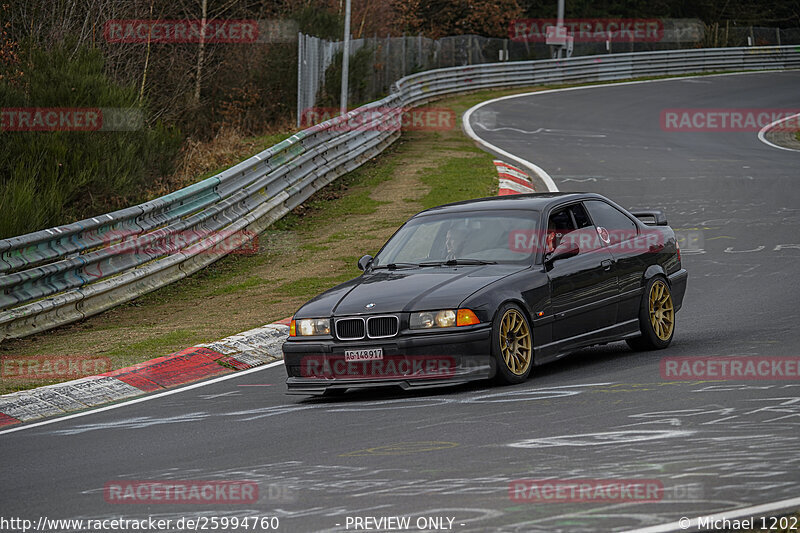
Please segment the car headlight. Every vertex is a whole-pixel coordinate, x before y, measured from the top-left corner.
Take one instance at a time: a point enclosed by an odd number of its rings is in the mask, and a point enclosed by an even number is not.
[[[420,329],[441,328],[472,325],[481,323],[474,312],[468,309],[461,309],[455,310],[449,309],[448,310],[417,312],[411,313],[409,325],[410,329]]]
[[[330,319],[301,319],[299,320],[292,320],[290,324],[290,336],[310,336],[329,335],[331,331],[330,326]]]

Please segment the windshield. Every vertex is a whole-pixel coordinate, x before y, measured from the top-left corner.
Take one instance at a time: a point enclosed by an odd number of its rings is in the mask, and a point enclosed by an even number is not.
[[[511,211],[488,211],[466,212],[416,217],[405,224],[386,244],[374,259],[373,268],[386,267],[390,265],[409,266],[430,264],[455,263],[470,264],[520,262],[529,261],[531,249],[513,245],[518,235],[534,235],[539,214],[534,211],[515,210]]]

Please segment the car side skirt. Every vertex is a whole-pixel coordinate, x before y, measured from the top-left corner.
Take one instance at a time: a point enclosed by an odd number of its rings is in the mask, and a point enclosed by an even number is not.
[[[603,328],[544,345],[535,347],[536,353],[535,361],[536,365],[545,364],[561,358],[579,349],[601,344],[618,341],[637,336],[639,332],[638,318]]]

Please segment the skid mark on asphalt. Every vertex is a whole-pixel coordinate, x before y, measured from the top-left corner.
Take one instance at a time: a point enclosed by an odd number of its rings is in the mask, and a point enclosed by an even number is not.
[[[581,395],[601,387],[605,390],[609,387],[619,385],[612,382],[592,383],[514,390],[504,390],[500,392],[485,392],[479,391],[445,397],[400,398],[372,401],[337,402],[332,404],[306,403],[301,404],[293,403],[212,413],[208,412],[194,412],[168,417],[146,416],[129,418],[100,423],[80,424],[68,428],[48,431],[45,434],[62,435],[73,435],[93,431],[143,428],[161,424],[199,422],[212,418],[224,417],[226,420],[238,423],[285,415],[307,410],[323,410],[329,413],[344,413],[382,411],[388,410],[436,408],[444,405],[465,404],[505,403],[555,401]],[[663,384],[681,386],[682,383],[668,383]]]
[[[197,397],[208,400],[215,399],[222,397],[231,396],[237,396],[240,394],[239,391],[231,391],[222,393],[214,394],[202,394]]]
[[[507,444],[507,446],[517,448],[577,447],[600,446],[627,444],[678,437],[687,437],[692,435],[696,432],[683,430],[641,430],[639,431],[619,431],[557,436],[523,440]]]
[[[534,130],[526,130],[510,127],[493,127],[487,126],[479,122],[478,121],[475,125],[486,131],[494,132],[509,131],[526,135],[535,135],[539,134],[550,135],[556,135],[568,137],[585,138],[605,138],[606,134],[590,134],[579,131],[543,128],[543,126]]]
[[[460,443],[439,441],[425,441],[421,442],[405,442],[369,448],[338,455],[344,457],[379,456],[386,455],[390,456],[416,454],[416,453],[443,450],[459,446]]]
[[[124,429],[129,430],[145,428],[157,425],[180,423],[195,422],[201,421],[209,417],[208,413],[198,412],[162,418],[144,417],[138,417],[128,418],[101,423],[83,424],[60,430],[53,430],[47,433],[55,435],[75,435],[86,432],[100,430],[115,430]]]

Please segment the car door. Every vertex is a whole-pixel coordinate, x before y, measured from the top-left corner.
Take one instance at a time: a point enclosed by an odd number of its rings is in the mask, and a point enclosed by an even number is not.
[[[629,216],[610,204],[601,200],[588,200],[583,203],[613,259],[613,269],[618,281],[620,296],[618,306],[617,323],[637,321],[643,284],[643,276],[646,266],[641,254],[651,252],[643,247],[647,242],[639,238],[639,227]]]
[[[546,267],[549,280],[552,311],[554,319],[553,328],[553,341],[567,345],[581,343],[594,332],[614,325],[616,321],[618,290],[617,278],[613,266],[613,258],[599,238],[598,234],[581,203],[577,203],[568,206],[555,208],[548,217],[548,230],[547,246],[554,248],[569,240],[578,244],[579,253],[572,257],[555,261]]]

